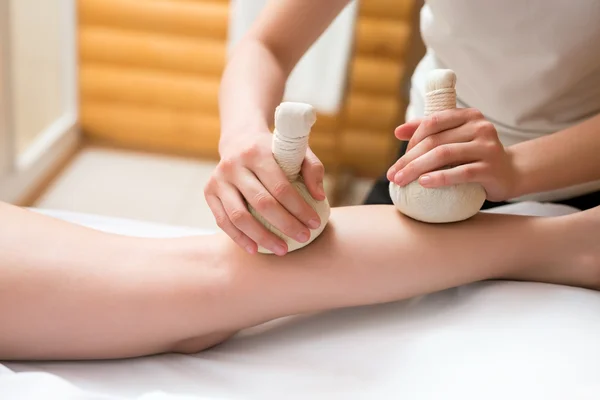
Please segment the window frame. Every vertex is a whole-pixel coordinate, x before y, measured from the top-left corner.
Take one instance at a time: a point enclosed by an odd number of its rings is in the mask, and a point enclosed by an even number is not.
[[[12,124],[11,84],[10,57],[10,28],[9,24],[10,6],[10,1],[0,1],[0,186],[3,179],[14,171],[15,166],[14,151],[14,142]]]

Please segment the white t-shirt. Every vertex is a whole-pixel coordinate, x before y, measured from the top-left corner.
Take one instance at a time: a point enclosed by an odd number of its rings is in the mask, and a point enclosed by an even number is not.
[[[419,64],[412,78],[411,100],[406,119],[422,116],[425,79],[429,71],[436,68],[450,68],[457,73],[458,107],[476,107],[495,125],[502,143],[507,146],[553,133],[584,121],[600,112],[600,0],[427,0],[421,11],[421,34],[428,51]],[[517,200],[530,199],[541,201],[555,200],[600,190],[600,181],[556,191],[522,197]]]

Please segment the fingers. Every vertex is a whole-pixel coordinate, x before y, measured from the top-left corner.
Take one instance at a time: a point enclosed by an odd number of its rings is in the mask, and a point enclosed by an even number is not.
[[[448,166],[472,162],[478,160],[478,151],[477,146],[471,143],[450,143],[438,147],[417,158],[408,164],[394,176],[393,181],[398,185],[403,186],[417,179],[422,175]]]
[[[224,231],[226,227],[233,231],[229,226],[229,222],[240,231],[244,233],[257,244],[269,250],[278,255],[285,255],[288,249],[286,243],[269,230],[257,220],[254,217],[249,211],[240,193],[233,185],[226,184],[221,186],[219,193],[222,205],[227,217],[227,221],[220,221],[223,226],[219,225]],[[231,238],[235,237],[228,233]]]
[[[497,135],[495,127],[477,110],[463,108],[438,112],[418,122],[414,121],[397,128],[395,134],[400,139],[409,139],[406,153],[387,172],[387,179],[401,186],[406,185],[418,179],[421,186],[432,188],[452,185],[469,182],[477,182],[492,187],[502,180],[501,173],[508,168],[501,168],[507,163],[504,148]]]
[[[387,176],[387,180],[396,182],[395,177],[405,166],[436,148],[443,145],[454,143],[465,143],[470,141],[472,136],[469,131],[462,129],[452,129],[438,134],[429,136],[420,142],[413,148],[405,153],[393,166],[388,169]]]
[[[412,136],[407,147],[407,152],[427,137],[448,130],[460,127],[470,121],[483,118],[482,114],[478,111],[473,109],[466,109],[454,109],[437,112],[424,119]]]
[[[394,133],[397,139],[405,141],[409,141],[423,120],[424,119],[415,119],[417,120],[412,120],[405,123],[399,126],[395,129]]]
[[[217,225],[241,247],[246,250],[250,254],[255,254],[257,251],[257,247],[256,243],[241,231],[232,223],[219,198],[213,195],[206,195],[206,201],[214,216]]]
[[[294,207],[301,208],[304,201],[295,189],[285,178],[281,181],[275,182],[275,196],[273,196],[267,189],[268,184],[263,186],[256,176],[246,169],[246,172],[240,176],[241,181],[236,184],[241,193],[251,206],[269,223],[287,236],[293,238],[299,242],[304,243],[310,238],[310,231],[304,224],[297,219],[287,210],[276,197],[291,199]],[[309,205],[305,206],[316,215],[316,213]],[[296,196],[300,198],[295,200]]]
[[[483,182],[489,173],[485,164],[483,163],[470,163],[468,164],[460,165],[453,168],[431,172],[424,175],[419,178],[419,183],[424,187],[430,188],[448,186],[470,182]]]
[[[304,199],[287,179],[282,171],[273,158],[267,159],[255,168],[255,174],[258,179],[276,201],[280,210],[284,211],[288,218],[273,220],[273,225],[290,237],[298,238],[300,234],[308,232],[306,228],[315,229],[319,227],[321,222],[317,213]],[[297,223],[291,223],[292,218]],[[275,218],[272,212],[272,218]]]
[[[310,148],[307,151],[306,157],[302,165],[302,170],[301,170],[303,178],[309,192],[314,199],[320,201],[324,200],[326,196],[323,183],[324,179],[324,166],[315,154],[314,154]]]
[[[262,246],[276,254],[282,255],[288,252],[286,242],[268,230],[253,214],[259,214],[267,225],[274,227],[284,235],[304,244],[310,239],[310,229],[317,229],[322,223],[316,212],[289,181],[280,167],[272,156],[270,135],[256,137],[248,142],[238,144],[222,154],[222,158],[205,189],[205,196],[219,226],[241,246],[251,253],[257,251],[256,245]],[[317,200],[325,200],[325,194],[323,186],[324,172],[323,165],[309,148],[302,166],[304,182],[310,195]],[[251,213],[248,209],[249,204],[257,213]]]

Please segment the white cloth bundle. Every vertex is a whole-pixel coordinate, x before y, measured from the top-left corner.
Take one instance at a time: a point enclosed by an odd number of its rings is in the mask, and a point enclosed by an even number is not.
[[[402,187],[390,182],[389,191],[392,201],[398,210],[404,214],[416,220],[431,223],[446,223],[462,221],[475,215],[480,209],[486,198],[486,193],[482,185],[471,182],[436,188],[425,188],[416,180]],[[428,79],[427,91],[425,100],[425,117],[440,111],[456,108],[456,93],[455,89],[456,77],[453,71],[446,69],[438,69],[430,72]]]

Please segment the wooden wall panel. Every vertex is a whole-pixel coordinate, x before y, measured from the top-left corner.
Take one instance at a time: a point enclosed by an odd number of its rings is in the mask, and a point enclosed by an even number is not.
[[[213,157],[214,149],[217,145],[219,136],[219,119],[214,115],[205,115],[184,110],[174,110],[161,107],[154,107],[135,105],[110,101],[98,101],[84,100],[81,105],[82,128],[90,138],[128,147],[134,147],[148,150]]]
[[[409,37],[411,30],[408,24],[399,23],[395,20],[377,18],[363,17],[358,20],[356,32],[356,49],[360,54],[379,57],[384,56],[399,60],[407,54],[407,49]]]
[[[355,92],[350,91],[347,102],[347,125],[355,129],[359,128],[365,131],[373,130],[375,132],[386,131],[395,125],[399,106],[399,98],[390,96],[381,96],[359,91]]]
[[[219,83],[225,64],[229,9],[229,1],[223,0],[78,0],[79,33],[81,125],[84,133],[90,138],[126,147],[199,156],[216,159],[219,134],[218,99]]]
[[[397,61],[385,58],[378,58],[367,56],[360,56],[354,61],[352,70],[350,74],[350,90],[361,91],[380,94],[385,94],[391,97],[397,97],[399,92],[404,74],[403,64]]]
[[[213,38],[218,40],[225,41],[227,36],[229,6],[227,2],[217,1],[179,1],[157,0],[79,0],[79,20],[82,25],[107,26],[146,32],[189,36],[201,38]]]
[[[215,76],[220,77],[225,66],[226,50],[222,41],[203,38],[193,38],[103,27],[99,26],[84,26],[79,29],[79,51],[80,59],[84,64],[91,63],[104,63],[127,67],[147,68],[175,72],[183,72]]]
[[[82,66],[80,72],[80,91],[83,98],[87,100],[99,100],[161,107],[169,109],[180,109],[214,115],[218,114],[218,101],[219,81],[218,77],[190,75],[184,74],[173,74],[161,71],[140,69],[133,69],[87,63]]]
[[[344,154],[346,162],[353,167],[353,171],[358,171],[359,175],[370,177],[378,177],[385,173],[387,169],[386,163],[382,163],[382,160],[388,159],[394,154],[390,146],[387,131],[359,130],[347,130],[342,137],[341,144]],[[350,160],[356,160],[354,165]]]
[[[402,88],[408,73],[405,60],[408,53],[414,21],[412,17],[415,0],[364,0],[360,2],[359,15],[355,31],[355,52],[350,66],[349,89],[345,110],[344,131],[342,137],[344,160],[348,167],[359,174],[373,177],[382,175],[394,161],[396,151],[400,144],[393,134],[395,127],[402,122],[405,111],[405,102],[402,96]]]
[[[405,23],[411,20],[414,4],[414,0],[361,0],[359,11],[361,17],[371,17],[384,19],[388,19],[405,22]]]
[[[229,0],[78,0],[81,122],[83,132],[94,139],[126,147],[198,156],[217,159],[219,131],[218,100],[219,81],[226,62],[226,41],[229,12]],[[336,115],[319,115],[311,137],[311,147],[328,167],[338,159],[355,174],[375,177],[386,170],[396,143],[392,130],[404,112],[404,102],[399,96],[399,88],[406,74],[404,61],[409,41],[411,20],[407,17],[415,0],[362,0],[355,30],[355,48],[349,68],[348,88],[343,111]]]
[[[177,110],[154,106],[133,105],[127,102],[92,100],[82,101],[81,108],[82,128],[88,137],[102,142],[106,142],[123,147],[178,154],[214,158],[217,150],[220,130],[219,118],[213,114],[203,114],[183,109]],[[331,164],[334,160],[332,149],[335,143],[332,131],[326,131],[322,128],[311,135],[311,147],[320,152],[320,158],[325,163]]]

